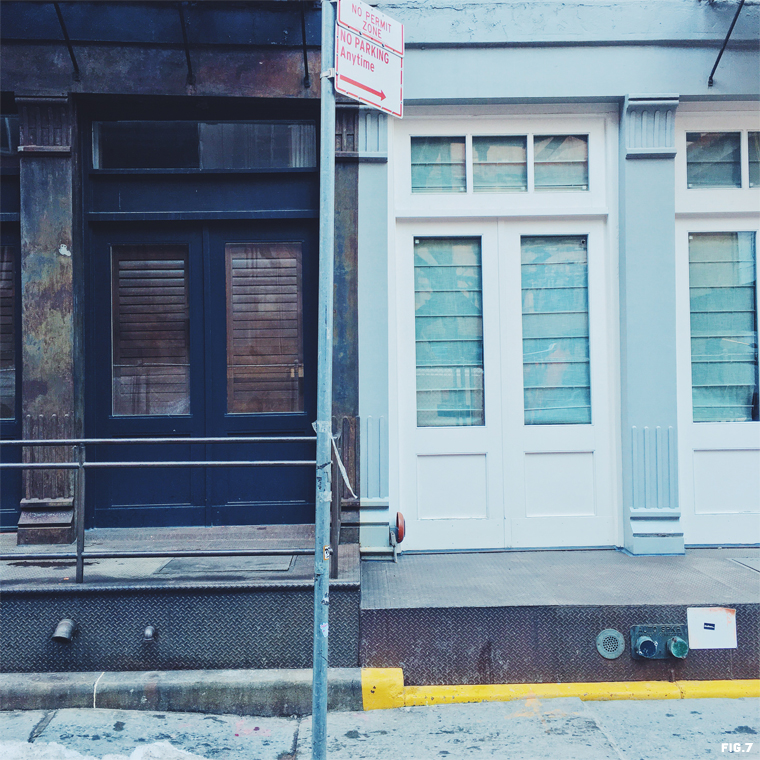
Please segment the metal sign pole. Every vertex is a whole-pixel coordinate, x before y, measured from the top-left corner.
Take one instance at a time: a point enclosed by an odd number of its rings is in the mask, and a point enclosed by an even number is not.
[[[315,426],[317,435],[314,608],[312,709],[313,733],[312,760],[326,760],[328,647],[329,633],[329,583],[330,553],[332,373],[333,336],[334,191],[335,185],[335,101],[334,86],[327,73],[334,65],[335,8],[330,0],[322,0],[321,67],[320,188],[318,356],[317,421]]]

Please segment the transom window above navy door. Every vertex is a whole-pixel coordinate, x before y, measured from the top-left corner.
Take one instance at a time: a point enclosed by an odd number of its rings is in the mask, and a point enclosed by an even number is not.
[[[7,115],[0,117],[0,155],[6,155],[10,156],[15,155],[18,149],[19,137],[19,121],[17,115]]]
[[[309,122],[280,122],[260,121],[236,122],[160,121],[102,121],[93,123],[92,140],[93,149],[92,160],[94,169],[156,169],[237,170],[316,168],[316,126]]]

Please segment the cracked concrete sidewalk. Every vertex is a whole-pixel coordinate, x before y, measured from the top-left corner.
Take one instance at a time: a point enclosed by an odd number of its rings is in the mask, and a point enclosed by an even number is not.
[[[693,760],[698,757],[726,757],[739,751],[745,758],[760,757],[760,699],[706,699],[588,702],[569,698],[548,700],[532,699],[503,703],[447,705],[364,712],[331,712],[328,716],[328,757],[332,760],[406,760],[490,758],[516,760],[560,759],[582,760]],[[0,712],[0,755],[6,760],[177,760],[308,760],[311,756],[311,717],[271,718],[98,709],[65,709],[54,711]]]

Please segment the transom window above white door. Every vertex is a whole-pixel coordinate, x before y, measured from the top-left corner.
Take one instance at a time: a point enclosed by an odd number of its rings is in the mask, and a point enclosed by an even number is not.
[[[460,137],[430,136],[411,136],[411,153],[412,193],[455,193],[468,192],[468,177],[472,176],[471,191],[480,192],[585,191],[589,190],[588,135],[562,135],[508,135]]]
[[[716,104],[709,110],[706,104],[699,104],[702,110],[696,111],[696,104],[681,103],[676,114],[675,198],[677,214],[704,217],[717,214],[742,214],[757,215],[760,205],[760,113],[748,103]]]
[[[439,108],[434,119],[423,109],[415,109],[402,122],[394,123],[394,202],[397,218],[463,218],[475,215],[507,217],[527,214],[552,216],[579,213],[604,216],[609,212],[608,188],[613,188],[616,169],[614,154],[617,137],[617,112],[604,109],[586,115],[575,113],[488,115],[466,118],[442,115]]]

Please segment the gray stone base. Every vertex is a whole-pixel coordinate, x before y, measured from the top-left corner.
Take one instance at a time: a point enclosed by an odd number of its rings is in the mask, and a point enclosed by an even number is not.
[[[633,534],[630,544],[626,544],[626,548],[632,555],[682,555],[685,553],[683,533],[664,533],[662,534]]]

